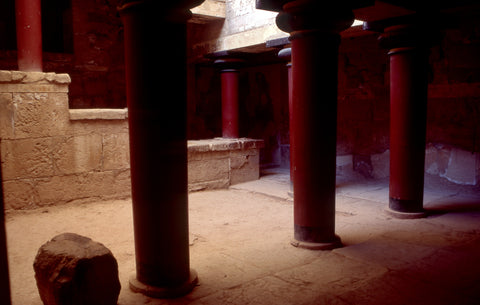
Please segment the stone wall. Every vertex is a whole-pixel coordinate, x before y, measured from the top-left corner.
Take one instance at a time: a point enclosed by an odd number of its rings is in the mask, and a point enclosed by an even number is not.
[[[235,139],[215,138],[215,139],[188,141],[188,169],[189,191],[195,191],[209,189],[226,188],[231,185],[253,180],[259,179],[259,151],[263,146],[263,141],[243,138]]]
[[[131,196],[127,109],[68,109],[68,91],[71,80],[68,74],[10,71],[0,71],[0,121],[1,157],[6,209],[25,209],[48,205],[60,204],[72,201],[86,201],[126,198]],[[232,184],[259,179],[259,153],[264,141],[248,139],[218,139],[188,141],[189,190],[193,191],[205,189],[225,188]]]
[[[0,71],[0,125],[1,153],[6,209],[27,208],[63,203],[75,200],[90,200],[130,197],[130,183],[128,133],[126,110],[94,110],[92,114],[79,113],[68,108],[68,90],[71,79],[68,74],[43,73],[39,72]]]

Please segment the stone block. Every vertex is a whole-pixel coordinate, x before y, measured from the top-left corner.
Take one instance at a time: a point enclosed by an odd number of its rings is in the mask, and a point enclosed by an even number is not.
[[[14,114],[15,114],[13,102],[13,97],[11,93],[0,93],[0,138],[4,139],[7,138],[14,138]]]
[[[24,138],[43,137],[68,134],[69,121],[68,112],[68,96],[64,93],[20,93],[18,94],[13,94],[13,101],[15,104],[15,114],[14,118],[15,138]]]
[[[232,185],[240,183],[259,179],[259,155],[256,149],[252,149],[250,150],[234,151],[230,152],[230,184]]]
[[[477,168],[476,161],[477,157],[475,153],[473,153],[459,149],[452,149],[450,159],[447,168],[445,172],[444,177],[451,181],[459,184],[474,185],[476,184],[477,172],[476,173]]]
[[[54,173],[53,169],[52,154],[52,142],[51,138],[37,138],[35,139],[3,140],[1,143],[1,155],[3,174],[4,180],[10,180],[20,178],[29,178],[50,176]]]
[[[53,139],[53,144],[54,148],[53,157],[56,174],[70,174],[94,171],[101,169],[102,155],[102,136],[98,134],[90,134],[88,135],[83,135],[67,137],[57,137]]]
[[[36,256],[34,263],[35,277],[40,296],[45,305],[116,305],[121,287],[118,277],[118,267],[117,262],[110,250],[100,243],[93,241],[89,238],[72,233],[64,233],[55,237],[50,241],[41,246]]]
[[[212,159],[206,158],[202,160],[193,160],[188,162],[188,182],[191,183],[211,181],[219,180],[228,179],[229,175],[229,161],[228,157],[221,159]]]
[[[130,167],[129,142],[129,137],[128,133],[122,133],[118,134],[112,134],[104,135],[103,140],[103,169],[106,170],[121,169],[125,169]]]
[[[34,179],[16,179],[3,182],[4,192],[5,210],[14,209],[20,209],[37,208],[39,201],[38,194],[36,190],[35,183]]]

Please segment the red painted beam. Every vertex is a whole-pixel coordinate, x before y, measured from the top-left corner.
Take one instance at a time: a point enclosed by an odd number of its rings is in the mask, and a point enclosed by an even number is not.
[[[42,54],[42,38],[41,15],[41,0],[15,0],[16,24],[18,59],[18,69],[21,71],[43,71]]]

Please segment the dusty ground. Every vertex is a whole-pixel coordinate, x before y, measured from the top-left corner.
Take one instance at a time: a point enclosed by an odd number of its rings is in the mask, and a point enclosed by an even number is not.
[[[56,207],[48,207],[33,211],[17,211],[7,213],[7,232],[13,305],[40,305],[32,264],[38,248],[55,235],[65,232],[75,232],[102,243],[112,251],[118,262],[122,289],[119,299],[119,305],[144,304],[421,304],[480,304],[480,194],[479,189],[426,182],[425,206],[435,214],[427,218],[414,220],[393,219],[384,213],[388,195],[388,181],[352,181],[338,179],[336,232],[342,239],[345,247],[330,251],[313,251],[295,248],[289,244],[293,231],[293,207],[288,195],[288,175],[269,175],[258,181],[235,186],[229,190],[190,193],[191,266],[199,273],[199,285],[186,297],[174,300],[154,300],[128,290],[128,277],[134,273],[134,247],[131,208],[130,200],[87,203],[74,203]]]

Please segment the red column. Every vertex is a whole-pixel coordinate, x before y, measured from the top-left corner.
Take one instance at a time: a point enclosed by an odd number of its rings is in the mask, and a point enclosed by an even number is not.
[[[243,62],[243,60],[234,58],[223,58],[215,61],[214,64],[219,66],[221,70],[221,83],[222,105],[222,137],[227,138],[239,138],[239,78],[240,72],[238,68]]]
[[[425,213],[423,209],[424,170],[426,131],[427,93],[428,83],[428,56],[427,35],[423,36],[420,28],[414,24],[390,26],[384,29],[384,33],[381,37],[382,44],[389,49],[390,73],[390,178],[389,207],[388,211],[391,215],[401,218],[409,218],[424,217]]]
[[[166,2],[152,1],[133,1],[125,4],[119,9],[124,23],[127,100],[129,112],[129,124],[132,192],[136,261],[136,275],[130,279],[130,289],[152,297],[165,298],[175,297],[191,292],[197,281],[196,272],[190,269],[189,254],[187,175],[186,100],[186,22],[190,15],[189,8],[197,5],[203,1]],[[163,44],[158,45],[159,39],[164,40]],[[162,33],[159,36],[152,33]]]
[[[277,23],[282,30],[290,32],[290,37],[292,48],[292,78],[293,82],[292,95],[292,124],[290,128],[294,143],[293,147],[294,181],[294,236],[293,245],[312,249],[330,249],[341,246],[340,238],[335,234],[335,190],[336,168],[336,149],[338,50],[340,39],[339,32],[349,27],[354,20],[352,11],[348,8],[324,9],[321,2],[300,0],[286,3],[277,18]]]
[[[290,145],[289,143],[290,149],[290,173],[291,189],[289,194],[293,194],[293,177],[294,173],[293,154],[293,148],[292,150],[294,139],[292,135],[293,117],[292,113],[293,109],[293,100],[292,96],[293,90],[292,65],[291,60],[291,48],[285,48],[280,50],[278,54],[279,57],[287,61],[286,67],[287,65],[288,81],[288,91],[289,113],[289,139]]]
[[[6,239],[4,211],[3,183],[1,165],[0,168],[0,229],[0,304],[11,305],[10,294],[10,287],[9,278],[8,261],[7,252]]]
[[[41,17],[41,0],[15,0],[16,20],[17,47],[18,53],[18,69],[22,71],[42,71],[42,40]]]

